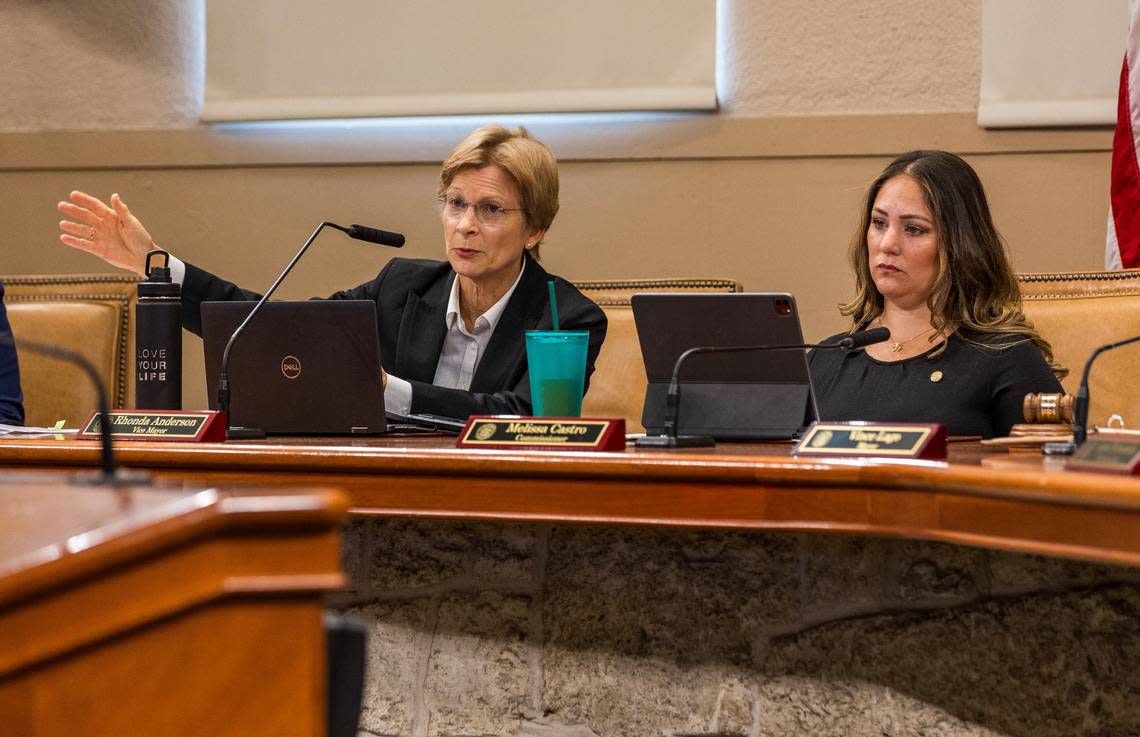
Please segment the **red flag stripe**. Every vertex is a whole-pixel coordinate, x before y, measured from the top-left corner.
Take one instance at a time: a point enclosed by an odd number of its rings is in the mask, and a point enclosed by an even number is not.
[[[1111,203],[1117,242],[1123,268],[1140,268],[1140,167],[1138,163],[1130,104],[1129,69],[1127,55],[1122,66],[1118,101],[1118,119],[1114,136],[1111,179]]]

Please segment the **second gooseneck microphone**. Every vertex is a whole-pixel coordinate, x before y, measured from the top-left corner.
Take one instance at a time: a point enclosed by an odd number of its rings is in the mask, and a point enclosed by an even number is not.
[[[1088,418],[1090,401],[1089,388],[1089,377],[1092,364],[1099,355],[1107,351],[1140,341],[1140,335],[1101,346],[1095,349],[1088,359],[1084,367],[1074,407],[1073,449],[1078,448],[1087,440],[1088,426]]]
[[[150,477],[147,472],[126,472],[118,467],[113,450],[113,424],[110,412],[105,383],[102,377],[90,360],[77,351],[46,343],[22,339],[16,341],[11,335],[0,338],[0,343],[13,346],[18,350],[36,353],[62,361],[77,367],[83,372],[96,391],[101,443],[100,473],[95,477],[73,476],[73,482],[88,484],[104,484],[118,486],[132,484],[149,483]]]
[[[750,345],[744,346],[704,346],[691,348],[683,352],[675,362],[670,382],[667,390],[663,434],[658,436],[645,436],[635,441],[638,447],[668,448],[677,447],[709,447],[715,445],[713,438],[706,436],[678,435],[680,408],[680,375],[684,364],[691,355],[715,353],[750,352],[820,349],[854,350],[888,340],[891,333],[885,326],[852,333],[835,343],[825,344]]]
[[[230,404],[230,387],[228,373],[229,356],[236,340],[298,262],[302,256],[325,227],[332,227],[345,233],[355,239],[397,248],[402,247],[406,238],[400,233],[391,232],[356,224],[346,227],[324,220],[312,233],[297,253],[246,317],[233,332],[224,349],[219,375],[217,404],[220,411],[227,413],[227,423]],[[232,438],[245,437],[263,437],[264,433],[258,430],[248,430],[230,427],[227,432],[227,436]]]

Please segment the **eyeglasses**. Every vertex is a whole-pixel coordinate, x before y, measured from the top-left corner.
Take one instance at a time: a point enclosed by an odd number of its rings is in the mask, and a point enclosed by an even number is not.
[[[469,208],[473,208],[477,219],[484,225],[497,225],[502,223],[511,212],[525,212],[524,208],[505,208],[493,203],[469,203],[462,198],[454,195],[449,196],[445,195],[439,198],[444,216],[451,221],[458,221],[462,219]]]

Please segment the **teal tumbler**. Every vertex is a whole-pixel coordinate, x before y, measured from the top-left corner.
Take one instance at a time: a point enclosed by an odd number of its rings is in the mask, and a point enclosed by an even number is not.
[[[527,331],[525,336],[532,403],[532,414],[536,417],[578,417],[581,413],[589,335],[588,331]]]

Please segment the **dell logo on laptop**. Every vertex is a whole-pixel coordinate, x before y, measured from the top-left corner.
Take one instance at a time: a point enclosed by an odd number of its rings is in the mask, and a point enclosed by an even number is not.
[[[281,371],[284,376],[289,379],[296,379],[300,376],[302,368],[301,364],[298,358],[291,355],[287,355],[282,359],[281,366]]]

